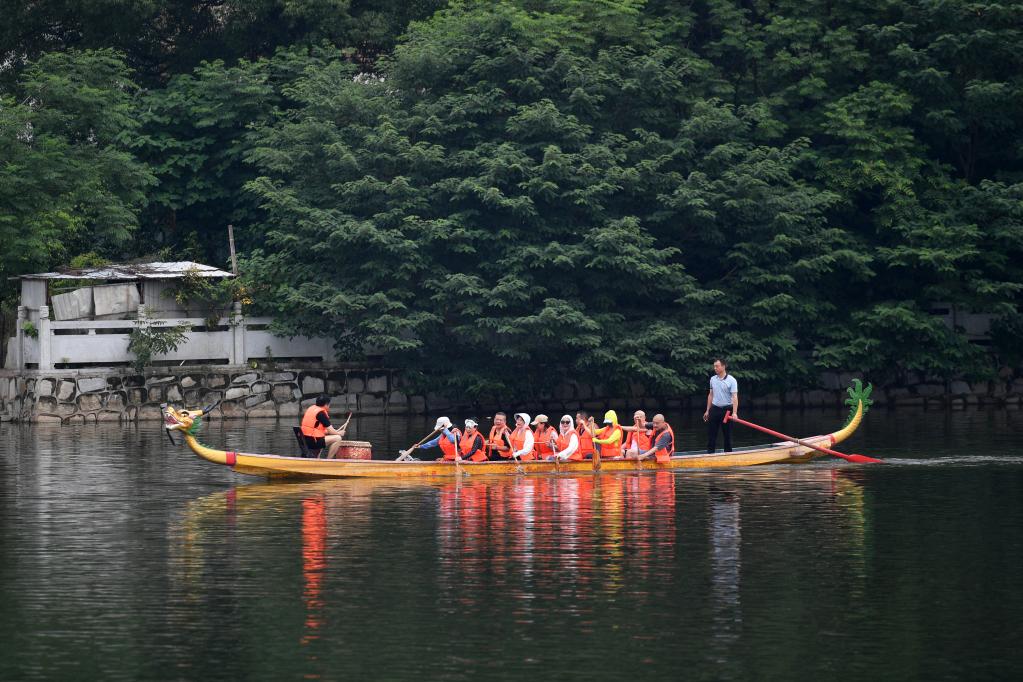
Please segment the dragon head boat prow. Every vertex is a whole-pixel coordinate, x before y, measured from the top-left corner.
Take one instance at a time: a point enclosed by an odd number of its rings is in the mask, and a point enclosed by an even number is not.
[[[849,397],[844,403],[850,406],[850,411],[845,426],[838,431],[831,434],[830,438],[833,445],[849,438],[856,430],[873,402],[870,397],[872,392],[872,383],[864,387],[860,379],[854,379],[852,384],[847,390]]]
[[[165,427],[166,431],[181,431],[187,433],[191,433],[193,428],[197,428],[201,423],[201,416],[206,413],[206,410],[177,410],[171,406],[162,404]]]

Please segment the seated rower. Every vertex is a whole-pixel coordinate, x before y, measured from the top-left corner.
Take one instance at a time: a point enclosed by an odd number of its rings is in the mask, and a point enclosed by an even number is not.
[[[623,449],[623,454],[627,457],[633,457],[639,453],[647,450],[651,447],[653,431],[646,420],[646,413],[642,410],[637,410],[634,414],[634,422],[632,426],[623,426],[622,430],[627,433]]]
[[[577,426],[577,433],[579,437],[579,448],[578,453],[581,459],[593,458],[594,450],[593,440],[594,432],[593,418],[585,411],[579,411],[574,419]]]
[[[660,463],[669,461],[674,452],[675,446],[675,439],[672,428],[666,422],[663,414],[656,414],[653,418],[652,425],[653,433],[651,446],[645,451],[627,455],[627,457],[635,457],[638,461],[654,455],[656,461]]]
[[[520,461],[530,461],[535,459],[534,450],[534,436],[528,427],[530,420],[530,416],[526,413],[515,413],[515,420],[516,428],[509,434],[510,448],[508,454],[501,453],[505,458],[514,458]]]
[[[510,432],[506,422],[506,415],[502,412],[497,412],[493,420],[494,424],[490,431],[486,444],[488,458],[492,460],[498,460],[511,457],[509,436]]]
[[[480,462],[487,461],[485,442],[481,433],[477,429],[478,423],[471,419],[466,419],[464,423],[465,425],[465,430],[460,439],[458,445],[458,452],[460,459],[467,460],[474,462]]]
[[[534,442],[534,453],[537,459],[546,459],[553,454],[554,450],[552,443],[558,435],[557,431],[548,424],[548,416],[539,413],[531,425],[536,427],[533,432]]]
[[[456,460],[459,437],[461,437],[461,432],[456,428],[452,428],[452,422],[446,417],[441,416],[437,421],[434,430],[442,430],[441,434],[428,442],[405,451],[406,454],[417,447],[424,449],[429,449],[435,447],[439,447],[442,455],[436,458],[437,461],[447,460],[452,461]]]
[[[578,432],[576,430],[573,418],[569,415],[565,415],[561,418],[560,425],[560,431],[555,441],[556,451],[546,459],[550,460],[557,459],[562,460],[580,461],[584,458],[580,448],[580,441]]]
[[[302,418],[300,428],[307,445],[311,449],[321,450],[328,447],[327,458],[334,458],[340,446],[345,434],[345,426],[338,430],[332,426],[329,416],[330,397],[325,394],[321,394],[316,398],[315,403],[307,408]]]
[[[605,413],[604,422],[604,428],[597,432],[593,438],[593,442],[602,458],[613,459],[621,459],[621,443],[623,434],[622,427],[618,424],[617,413],[613,410],[609,410]]]

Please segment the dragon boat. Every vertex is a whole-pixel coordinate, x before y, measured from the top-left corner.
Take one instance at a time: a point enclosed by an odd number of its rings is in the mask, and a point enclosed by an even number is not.
[[[225,451],[202,445],[196,438],[202,422],[203,410],[177,410],[171,406],[164,406],[165,429],[169,432],[181,432],[186,445],[199,457],[213,463],[227,466],[238,473],[275,478],[450,478],[462,476],[576,474],[597,472],[606,473],[807,463],[823,454],[807,445],[829,448],[849,438],[857,429],[870,405],[871,385],[864,388],[859,380],[854,380],[854,386],[848,389],[850,412],[844,428],[830,434],[813,436],[793,441],[785,441],[737,449],[731,452],[714,454],[677,452],[667,461],[604,458],[597,464],[592,461],[489,461],[485,462],[405,461],[362,459],[315,459],[303,457]],[[357,451],[366,449],[370,444],[352,441],[350,447]]]

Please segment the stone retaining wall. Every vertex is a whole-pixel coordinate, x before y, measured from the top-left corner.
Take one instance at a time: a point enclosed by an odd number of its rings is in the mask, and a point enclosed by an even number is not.
[[[266,417],[296,418],[320,393],[332,395],[332,410],[336,416],[350,411],[362,415],[438,414],[448,410],[473,410],[479,417],[500,410],[511,411],[516,405],[458,403],[437,395],[408,395],[399,372],[388,370],[279,368],[275,370],[213,367],[205,368],[167,368],[141,375],[125,370],[69,370],[43,373],[0,371],[0,420],[74,424],[108,421],[160,420],[160,404],[165,402],[197,408],[221,400],[213,416],[230,419]],[[996,381],[973,383],[962,381],[941,382],[913,376],[905,386],[874,389],[873,397],[877,406],[965,407],[969,405],[995,405],[1018,409],[1023,403],[1023,373],[1004,368]],[[644,395],[641,387],[633,387],[632,398],[608,398],[600,387],[571,381],[530,404],[528,410],[542,410],[553,417],[583,408],[597,413],[603,410],[660,409],[672,412],[703,408],[706,394],[701,392],[682,398],[657,398]],[[745,387],[742,394],[743,405],[770,408],[841,408],[853,374],[824,374],[819,389],[781,393],[758,393],[755,386]]]

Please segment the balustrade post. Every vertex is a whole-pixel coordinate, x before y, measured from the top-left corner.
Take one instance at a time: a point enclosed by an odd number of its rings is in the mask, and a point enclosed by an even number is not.
[[[17,308],[16,335],[16,339],[13,351],[15,355],[13,359],[13,367],[22,371],[25,367],[25,340],[24,342],[25,334],[23,327],[27,319],[27,307],[20,304]]]
[[[247,363],[247,359],[245,349],[245,320],[242,314],[242,306],[240,302],[234,302],[232,312],[232,343],[230,363],[234,365],[243,365]]]
[[[42,305],[39,309],[39,324],[38,331],[39,353],[39,365],[38,369],[42,371],[53,369],[51,353],[51,341],[52,335],[51,328],[50,311],[49,306]]]

